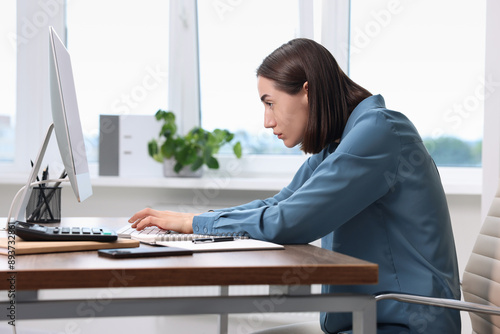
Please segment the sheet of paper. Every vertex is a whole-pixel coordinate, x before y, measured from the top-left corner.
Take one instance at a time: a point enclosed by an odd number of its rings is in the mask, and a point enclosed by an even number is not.
[[[285,246],[269,242],[251,239],[238,239],[240,240],[218,242],[198,243],[194,243],[191,241],[172,241],[158,242],[155,244],[164,246],[177,247],[191,250],[194,252],[226,251],[249,250],[265,250],[284,249]]]

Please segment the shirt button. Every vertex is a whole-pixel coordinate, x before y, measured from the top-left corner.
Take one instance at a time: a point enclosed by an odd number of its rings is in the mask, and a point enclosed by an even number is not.
[[[203,233],[208,233],[208,231],[207,227],[204,227],[203,231],[205,232]]]
[[[194,231],[197,232],[199,231],[199,228],[197,224],[194,228]]]

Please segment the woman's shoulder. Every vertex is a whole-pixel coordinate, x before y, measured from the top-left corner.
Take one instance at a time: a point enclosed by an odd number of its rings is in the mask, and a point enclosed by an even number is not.
[[[366,99],[356,107],[349,118],[344,131],[343,138],[355,135],[361,135],[364,137],[375,136],[379,138],[384,137],[388,140],[393,140],[398,139],[401,144],[417,142],[422,142],[421,138],[412,122],[401,112],[386,108],[383,98],[379,95]]]

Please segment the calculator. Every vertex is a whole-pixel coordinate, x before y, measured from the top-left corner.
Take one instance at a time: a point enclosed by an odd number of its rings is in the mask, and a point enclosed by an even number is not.
[[[117,240],[117,233],[113,230],[107,228],[97,227],[70,227],[66,226],[62,227],[58,226],[52,227],[31,223],[21,222],[15,222],[15,234],[26,241],[95,241],[108,242]]]

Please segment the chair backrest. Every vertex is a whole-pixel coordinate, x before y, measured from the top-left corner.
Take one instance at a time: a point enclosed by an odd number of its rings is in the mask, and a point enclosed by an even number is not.
[[[486,218],[482,226],[464,272],[462,283],[462,289],[465,301],[494,306],[500,306],[500,187],[499,187]],[[495,333],[500,333],[500,317],[481,314],[470,313],[473,332],[482,334]]]

